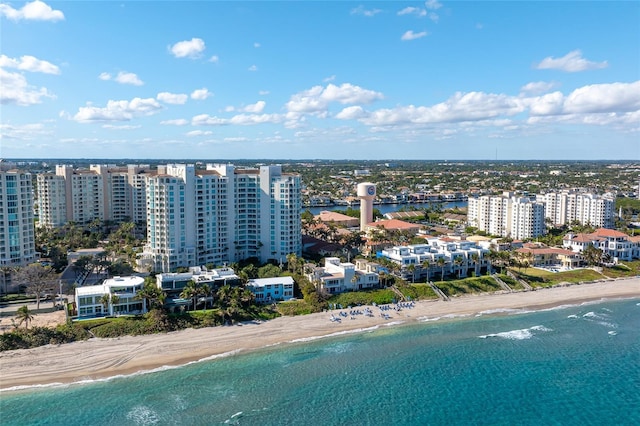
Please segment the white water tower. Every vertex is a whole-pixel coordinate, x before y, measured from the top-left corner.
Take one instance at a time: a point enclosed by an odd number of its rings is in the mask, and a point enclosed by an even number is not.
[[[373,222],[373,201],[376,195],[376,184],[365,182],[358,184],[357,189],[357,196],[360,200],[360,231],[365,231],[366,224]]]

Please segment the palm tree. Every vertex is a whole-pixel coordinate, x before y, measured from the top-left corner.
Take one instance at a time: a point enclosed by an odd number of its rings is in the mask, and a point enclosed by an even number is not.
[[[166,297],[166,294],[151,282],[146,282],[141,290],[137,292],[135,298],[139,300],[146,300],[147,306],[150,310],[162,307],[163,304]]]
[[[444,268],[446,264],[446,259],[445,261],[444,257],[439,257],[436,262],[437,264],[441,269],[441,281],[444,281]]]
[[[354,274],[354,275],[351,279],[352,288],[354,287],[358,280],[358,278],[356,274]]]
[[[115,294],[108,293],[103,295],[100,299],[100,303],[104,306],[105,310],[105,311],[108,315],[110,312],[109,307],[115,305],[119,303],[119,296]],[[116,312],[112,312],[110,313],[114,313]]]
[[[474,275],[477,276],[478,276],[478,270],[477,266],[479,262],[479,257],[478,253],[474,253],[471,255],[471,259],[473,263],[474,267]]]
[[[463,260],[462,256],[458,256],[456,257],[455,257],[453,262],[456,266],[458,270],[458,278],[461,278],[462,267],[461,267],[464,262],[464,258]]]
[[[415,272],[416,268],[415,264],[410,264],[407,268],[412,275],[412,283],[416,282],[415,281]]]
[[[589,244],[582,252],[582,255],[589,266],[593,266],[600,263],[602,259],[602,250],[596,248],[593,244]]]
[[[288,270],[293,273],[295,273],[297,269],[297,256],[295,253],[291,253],[286,256]]]
[[[383,271],[382,271],[378,274],[381,283],[383,287],[387,287],[386,286],[387,273]]]
[[[193,280],[186,285],[180,295],[181,298],[186,299],[193,299],[193,310],[196,310],[196,305],[198,300],[198,296],[205,294],[203,287],[199,285]]]
[[[34,317],[27,305],[26,305],[19,307],[16,313],[16,318],[18,321],[18,325],[22,324],[23,323],[25,324],[25,328],[28,329],[29,322],[33,320]]]
[[[427,271],[427,274],[426,281],[429,281],[429,275],[430,261],[427,259],[425,259],[421,264],[421,268]]]

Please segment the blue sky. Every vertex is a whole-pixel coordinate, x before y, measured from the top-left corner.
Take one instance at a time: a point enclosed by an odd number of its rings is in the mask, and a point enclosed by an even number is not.
[[[9,158],[306,159],[496,159],[640,159],[640,2],[411,1],[359,2],[337,1],[184,2],[158,1],[44,2],[0,2],[0,157]]]

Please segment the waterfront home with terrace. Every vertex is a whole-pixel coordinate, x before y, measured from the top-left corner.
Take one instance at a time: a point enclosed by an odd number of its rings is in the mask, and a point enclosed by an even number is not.
[[[326,257],[324,267],[309,267],[307,273],[307,278],[319,289],[331,294],[336,294],[348,291],[355,291],[375,288],[379,286],[379,275],[377,271],[377,267],[372,262],[368,262],[364,260],[357,259],[356,264],[349,262],[341,262],[339,258],[335,257]]]
[[[190,305],[191,301],[180,298],[180,295],[189,282],[194,282],[198,285],[206,285],[211,292],[225,285],[238,285],[241,279],[237,276],[232,268],[226,267],[215,269],[209,269],[204,266],[198,267],[190,267],[188,272],[178,273],[162,273],[156,275],[156,286],[167,294],[165,302],[165,306],[171,309],[175,307]]]
[[[255,301],[263,303],[269,303],[277,301],[286,301],[292,299],[294,295],[294,279],[290,276],[282,276],[284,277],[263,278],[253,279],[249,280],[246,286],[255,296]]]
[[[592,245],[602,251],[603,255],[609,255],[614,262],[623,261],[630,261],[638,251],[634,250],[638,244],[631,240],[627,234],[612,229],[600,228],[592,233],[580,233],[576,234],[570,233],[566,234],[563,240],[563,247],[572,251],[580,253],[588,246]]]
[[[379,255],[401,266],[400,276],[404,279],[431,279],[436,272],[446,275],[455,273],[461,277],[468,276],[471,270],[476,276],[489,267],[487,256],[490,250],[482,247],[472,241],[447,238],[426,237],[427,244],[422,244],[390,247],[381,251]]]
[[[86,318],[130,314],[141,314],[147,311],[146,300],[136,298],[136,294],[144,287],[144,278],[136,276],[121,277],[117,276],[106,280],[101,285],[96,285],[79,287],[75,289],[75,301],[78,318]]]

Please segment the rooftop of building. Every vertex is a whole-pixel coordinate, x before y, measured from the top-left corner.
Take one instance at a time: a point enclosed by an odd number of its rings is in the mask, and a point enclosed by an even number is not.
[[[390,219],[388,220],[381,220],[374,222],[368,223],[367,226],[374,228],[383,228],[387,230],[418,230],[421,226],[421,225],[403,221],[396,219]]]

